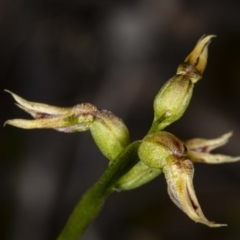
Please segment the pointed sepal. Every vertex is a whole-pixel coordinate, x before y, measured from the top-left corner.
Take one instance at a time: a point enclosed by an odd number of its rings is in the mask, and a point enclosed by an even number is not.
[[[226,163],[235,162],[240,160],[240,156],[234,157],[226,155],[220,154],[215,154],[209,153],[213,150],[219,147],[224,145],[228,142],[230,137],[232,136],[232,132],[229,132],[217,138],[213,139],[208,139],[198,138],[192,139],[185,141],[185,144],[188,150],[188,158],[194,162],[207,163],[211,164]]]

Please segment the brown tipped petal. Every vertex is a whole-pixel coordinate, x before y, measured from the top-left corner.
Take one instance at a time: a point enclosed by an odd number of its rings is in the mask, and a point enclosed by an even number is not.
[[[4,90],[9,93],[10,93],[17,103],[16,105],[23,110],[30,114],[35,118],[37,118],[42,114],[44,115],[57,116],[65,114],[69,112],[70,108],[63,108],[54,106],[50,106],[50,105],[32,102],[26,100],[17,95],[12,92],[8,90]]]
[[[188,157],[194,162],[204,163],[213,164],[218,164],[225,163],[236,162],[240,160],[240,156],[234,157],[226,155],[218,154],[213,154],[201,152],[197,152],[193,151],[189,150],[191,151],[188,151]]]
[[[229,140],[229,139],[232,135],[232,132],[229,132],[215,139],[209,139],[211,140],[199,138],[192,139],[185,141],[185,144],[189,150],[195,151],[198,152],[209,152],[221,146],[226,144]]]
[[[202,74],[205,68],[207,63],[208,53],[208,46],[211,41],[212,38],[217,36],[213,35],[209,35],[207,36],[203,36],[197,43],[195,47],[192,52],[188,55],[184,62],[192,65]]]
[[[207,220],[202,211],[197,199],[194,189],[192,181],[194,171],[192,162],[189,160],[180,160],[173,163],[166,165],[163,169],[168,186],[168,192],[173,202],[183,211],[194,221],[204,224],[210,227],[217,227],[226,226],[226,224],[217,224],[213,222]]]

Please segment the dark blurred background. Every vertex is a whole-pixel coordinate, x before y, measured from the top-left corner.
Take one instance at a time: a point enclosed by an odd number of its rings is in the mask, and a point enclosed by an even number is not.
[[[203,79],[197,83],[191,103],[184,116],[167,129],[183,139],[197,137],[214,138],[233,129],[234,135],[228,144],[218,152],[235,156],[240,154],[240,14],[240,1],[216,0],[209,1],[171,0],[110,1],[72,0],[32,0],[12,1],[0,0],[0,74],[1,122],[14,118],[29,118],[26,114],[14,106],[14,100],[2,89],[9,89],[28,100],[60,106],[70,106],[84,102],[91,102],[101,109],[108,109],[123,119],[129,128],[132,140],[140,139],[145,135],[151,123],[153,114],[152,105],[154,97],[164,82],[174,75],[177,67],[192,49],[199,38],[204,34],[216,34],[218,38],[211,40],[209,60]],[[50,130],[34,130],[28,131],[7,126],[0,129],[0,240],[51,240],[56,238],[81,195],[98,179],[108,164],[95,145],[89,133],[64,134]],[[194,182],[197,195],[206,217],[219,223],[227,223],[229,227],[212,229],[192,221],[172,203],[167,193],[165,179],[162,175],[150,183],[136,190],[113,194],[107,201],[101,213],[85,233],[84,240],[131,240],[232,239],[240,239],[240,163],[220,165],[208,165],[196,164]]]

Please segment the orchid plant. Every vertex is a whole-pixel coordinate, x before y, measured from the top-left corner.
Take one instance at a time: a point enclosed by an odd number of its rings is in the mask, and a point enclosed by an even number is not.
[[[162,130],[180,118],[184,113],[188,106],[192,96],[194,85],[201,79],[207,63],[209,44],[214,35],[209,35],[201,37],[193,50],[179,66],[175,75],[165,83],[156,96],[154,102],[154,118],[149,131],[143,139],[131,143],[128,129],[122,120],[111,112],[106,110],[101,110],[89,103],[79,104],[73,107],[65,108],[27,101],[14,93],[6,90],[15,99],[17,106],[32,116],[34,120],[15,119],[6,121],[5,124],[25,129],[48,128],[67,133],[80,132],[89,130],[96,144],[102,153],[110,162],[108,167],[97,182],[85,193],[76,206],[59,236],[58,240],[66,239],[70,240],[79,239],[94,218],[96,217],[108,196],[115,191],[130,190],[141,186],[154,179],[163,172],[167,181],[169,195],[173,202],[194,221],[204,224],[210,227],[217,227],[226,226],[226,224],[219,224],[208,220],[204,215],[196,196],[193,184],[194,163],[204,163],[215,164],[239,161],[240,157],[234,157],[218,154],[210,154],[212,150],[227,143],[232,134],[231,132],[210,140],[199,138],[183,141],[171,133]]]

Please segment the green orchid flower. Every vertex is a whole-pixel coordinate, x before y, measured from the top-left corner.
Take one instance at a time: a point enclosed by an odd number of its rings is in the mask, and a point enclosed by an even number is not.
[[[226,226],[226,224],[218,224],[208,220],[204,215],[196,196],[193,184],[194,167],[193,162],[199,162],[198,159],[203,156],[201,154],[199,157],[197,149],[206,149],[210,150],[226,143],[231,134],[226,134],[217,139],[211,140],[196,139],[187,141],[188,147],[185,146],[184,142],[172,134],[164,131],[148,134],[143,140],[139,147],[138,153],[141,160],[149,167],[155,169],[159,169],[164,173],[167,183],[169,195],[173,202],[194,221],[204,224],[210,227],[217,227]],[[222,155],[212,155],[208,153],[204,156],[206,163],[212,163],[218,160],[224,162],[239,161],[240,157],[233,157]],[[189,145],[195,148],[196,153],[193,154],[194,150],[188,150]]]
[[[94,105],[87,103],[79,104],[75,106],[66,108],[58,107],[40,103],[31,102],[24,99],[10,91],[6,89],[6,92],[10,93],[16,101],[16,105],[23,110],[31,115],[35,120],[15,119],[6,121],[5,124],[11,125],[17,127],[27,129],[37,129],[48,128],[67,133],[80,132],[90,130],[91,133],[95,142],[104,156],[105,156],[110,160],[114,160],[121,151],[129,144],[130,140],[128,129],[122,120],[109,111],[103,110],[98,110]]]

